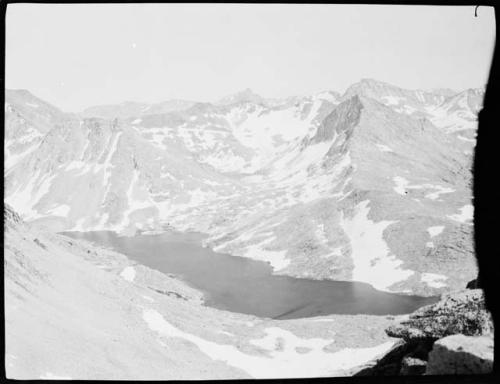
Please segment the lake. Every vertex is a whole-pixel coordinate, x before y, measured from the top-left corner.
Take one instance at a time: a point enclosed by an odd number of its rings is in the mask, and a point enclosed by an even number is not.
[[[94,232],[66,232],[62,234],[77,239],[84,239],[96,244],[111,248],[127,256],[138,263],[162,272],[176,275],[191,286],[203,292],[205,296],[205,305],[220,309],[275,319],[290,319],[335,314],[349,314],[394,315],[410,313],[422,306],[436,302],[438,297],[424,297],[394,294],[379,291],[365,283],[341,281],[319,280],[273,275],[271,266],[264,262],[215,252],[202,246],[203,235],[198,233],[186,233],[170,232],[159,234],[138,234],[129,237],[119,236],[113,231],[96,231]]]

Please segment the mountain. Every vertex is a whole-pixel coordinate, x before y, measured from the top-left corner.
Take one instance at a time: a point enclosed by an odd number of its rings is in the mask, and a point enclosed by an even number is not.
[[[446,88],[434,88],[436,89],[431,89],[430,92],[433,93],[437,94],[442,95],[445,97],[450,97],[456,95],[458,92],[452,89]]]
[[[477,126],[477,116],[482,106],[482,101],[484,97],[484,89],[468,89],[446,99],[438,106],[432,110],[432,120],[434,124],[448,131],[461,134],[472,141],[471,135],[475,134],[475,130]]]
[[[106,119],[122,118],[123,119],[135,116],[140,116],[148,114],[168,113],[174,111],[180,111],[191,107],[195,102],[191,101],[174,99],[166,101],[152,104],[133,102],[128,101],[119,104],[103,105],[93,106],[85,109],[81,114],[84,117],[94,117]]]
[[[356,94],[372,98],[384,104],[392,107],[395,111],[412,115],[427,116],[429,111],[432,107],[437,106],[443,102],[450,95],[448,90],[444,92],[440,91],[408,90],[383,82],[372,79],[362,79],[361,81],[350,86],[343,95],[343,99],[349,98]]]
[[[19,123],[19,125],[23,124],[29,131],[29,127],[36,129],[41,133],[45,133],[51,129],[54,125],[59,123],[64,120],[74,118],[74,114],[65,113],[53,105],[38,98],[26,90],[11,90],[7,89],[5,92],[5,109],[8,113],[5,116],[14,120],[5,120],[6,126],[13,124]],[[15,111],[11,110],[15,104]]]
[[[249,103],[257,104],[261,104],[266,105],[266,100],[254,92],[249,88],[243,90],[234,94],[226,96],[219,100],[214,104],[218,105],[225,106],[236,104]]]
[[[76,120],[74,115],[64,113],[52,105],[36,97],[26,90],[6,90],[5,95],[5,140],[4,144],[5,156],[5,168],[8,169],[11,165],[30,154],[38,147],[44,136],[56,126],[63,124],[68,121]]]
[[[406,90],[386,83],[365,79],[349,87],[343,95],[329,91],[270,102],[247,90],[214,103],[196,103],[182,110],[140,114],[117,119],[90,118],[56,113],[52,127],[43,134],[43,109],[31,111],[29,132],[24,123],[27,100],[6,96],[6,133],[5,201],[11,205],[29,222],[53,230],[110,230],[129,232],[139,229],[161,229],[167,226],[207,233],[206,245],[218,251],[270,262],[276,273],[318,279],[356,280],[366,282],[381,290],[432,295],[456,289],[476,276],[476,268],[472,242],[472,216],[471,167],[476,123],[468,118],[477,113],[484,93],[480,90],[470,90],[450,96],[441,91]],[[27,133],[13,140],[24,129]],[[30,132],[39,132],[31,139]]]

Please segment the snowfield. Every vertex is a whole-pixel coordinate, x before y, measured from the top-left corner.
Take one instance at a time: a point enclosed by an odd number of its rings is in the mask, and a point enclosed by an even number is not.
[[[349,238],[351,247],[351,256],[354,263],[354,269],[352,275],[353,281],[360,281],[369,283],[379,290],[387,290],[393,284],[406,279],[415,272],[401,268],[402,262],[392,255],[383,236],[384,230],[390,225],[395,223],[395,221],[386,221],[374,222],[367,217],[371,209],[368,206],[370,202],[366,199],[355,207],[355,215],[351,218],[347,218],[341,217],[340,224],[343,229]]]
[[[334,353],[330,353],[323,350],[326,346],[334,341],[317,338],[307,339],[298,338],[291,332],[276,327],[264,329],[267,335],[261,339],[250,340],[251,343],[267,351],[270,356],[259,356],[247,354],[239,351],[236,347],[212,342],[182,331],[172,325],[157,311],[149,309],[143,311],[143,318],[150,328],[163,336],[173,338],[180,338],[192,343],[212,359],[222,361],[230,365],[243,370],[255,378],[265,379],[272,378],[300,378],[328,376],[335,371],[348,369],[364,364],[381,355],[393,346],[394,342],[389,341],[378,346],[370,348],[361,348],[357,349],[347,348]],[[302,353],[301,349],[305,349]]]

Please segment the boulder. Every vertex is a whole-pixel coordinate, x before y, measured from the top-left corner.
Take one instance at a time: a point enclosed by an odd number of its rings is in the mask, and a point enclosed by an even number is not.
[[[388,327],[385,332],[390,336],[401,338],[408,342],[432,342],[446,336],[457,334],[462,334],[468,336],[477,336],[493,332],[493,324],[491,314],[486,310],[483,290],[478,289],[473,290],[467,290],[456,293],[445,295],[439,302],[419,309],[410,315],[409,319]]]
[[[430,375],[455,374],[484,374],[491,373],[493,368],[493,338],[491,335],[483,336],[467,336],[459,334],[446,337],[436,341],[430,354],[425,374]]]
[[[401,366],[400,375],[421,375],[425,373],[426,369],[427,361],[414,357],[408,356],[402,359]]]

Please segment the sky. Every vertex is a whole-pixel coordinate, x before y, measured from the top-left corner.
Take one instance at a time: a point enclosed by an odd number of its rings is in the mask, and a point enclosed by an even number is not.
[[[371,5],[239,4],[8,4],[6,21],[6,87],[10,89],[24,89],[68,112],[78,112],[89,106],[127,101],[157,102],[175,98],[202,101],[212,101],[249,87],[263,97],[281,97],[311,94],[326,90],[344,92],[347,87],[363,78],[372,78],[410,89],[450,88],[458,91],[486,85],[495,39],[495,16],[492,7],[478,7],[478,17],[474,17],[474,7]]]

